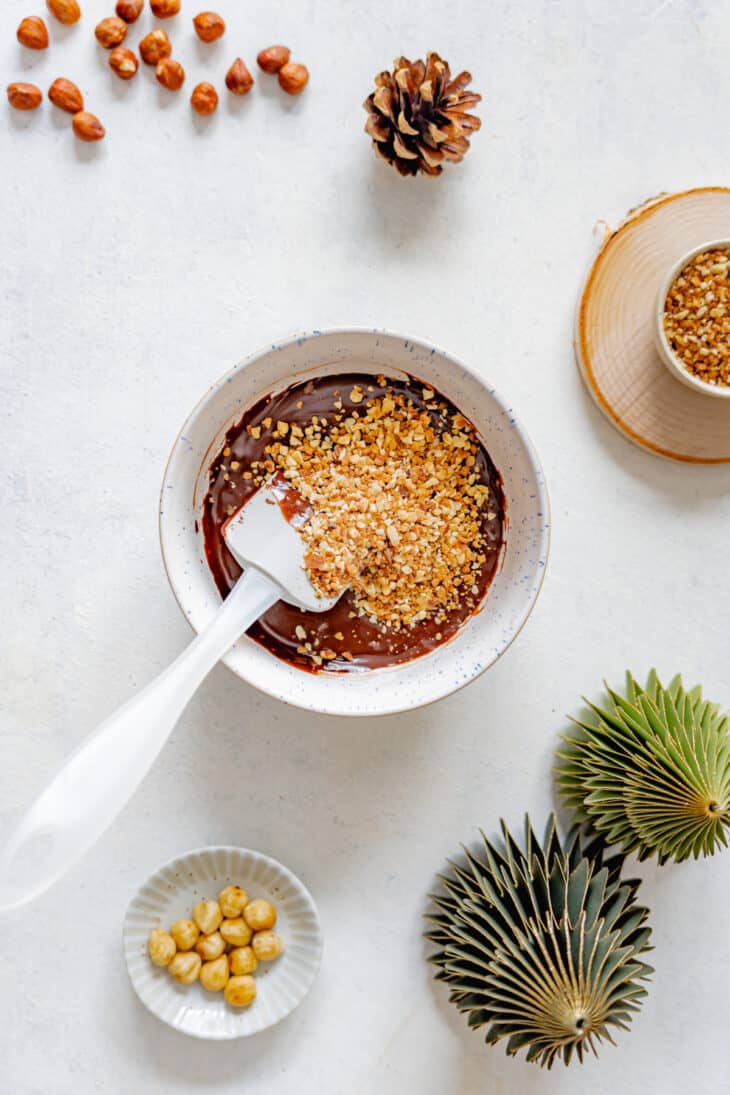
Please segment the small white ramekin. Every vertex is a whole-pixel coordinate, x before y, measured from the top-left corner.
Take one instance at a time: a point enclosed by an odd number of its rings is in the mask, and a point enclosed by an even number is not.
[[[538,456],[510,404],[480,375],[431,343],[377,330],[348,328],[303,334],[254,353],[213,386],[189,416],[173,448],[163,482],[160,505],[160,539],[167,574],[182,611],[196,631],[207,625],[221,602],[206,561],[200,517],[209,482],[209,467],[230,427],[262,396],[319,375],[359,372],[402,377],[405,373],[427,383],[447,397],[475,426],[502,477],[506,502],[506,544],[498,571],[482,605],[453,638],[429,654],[401,665],[357,673],[309,673],[283,661],[244,635],[222,661],[238,675],[262,691],[301,708],[322,713],[355,716],[383,715],[416,708],[452,693],[478,676],[498,659],[521,630],[534,605],[541,588],[549,546],[549,500]]]
[[[730,399],[730,386],[721,386],[709,384],[694,375],[686,368],[681,359],[671,348],[665,334],[664,325],[664,317],[665,303],[669,290],[675,279],[688,263],[697,255],[710,250],[730,250],[730,239],[722,239],[705,242],[687,252],[672,266],[660,285],[655,306],[654,327],[656,348],[662,361],[673,376],[686,386],[705,395],[721,399]]]
[[[163,865],[142,885],[130,902],[123,926],[123,946],[131,982],[142,1003],[157,1018],[182,1033],[203,1039],[224,1040],[253,1035],[283,1020],[302,1002],[312,985],[320,965],[323,943],[315,902],[302,882],[279,862],[253,850],[227,846],[212,846],[189,852]],[[251,1006],[244,1009],[232,1009],[220,993],[208,993],[198,982],[185,986],[179,985],[165,968],[154,967],[147,952],[149,935],[153,928],[167,929],[174,920],[190,917],[193,905],[204,898],[213,899],[229,884],[241,885],[252,898],[264,897],[277,907],[277,930],[286,943],[283,956],[273,963],[261,963],[256,971],[257,997]]]

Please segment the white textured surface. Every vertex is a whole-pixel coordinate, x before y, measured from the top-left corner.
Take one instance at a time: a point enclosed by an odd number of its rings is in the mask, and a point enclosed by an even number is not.
[[[3,919],[1,942],[2,1095],[274,1092],[278,1095],[495,1095],[639,1095],[728,1090],[727,987],[730,856],[658,870],[648,864],[642,895],[653,907],[656,977],[633,1031],[585,1066],[548,1075],[483,1045],[430,987],[420,935],[424,896],[443,859],[480,824],[492,831],[500,814],[516,825],[528,806],[539,825],[552,803],[550,760],[562,716],[605,675],[617,683],[625,665],[702,679],[710,696],[730,704],[727,668],[727,531],[730,518],[730,468],[673,467],[633,449],[604,422],[581,389],[570,348],[572,310],[597,217],[615,222],[629,206],[662,189],[730,180],[730,156],[721,107],[730,97],[730,8],[703,0],[607,0],[420,5],[399,0],[346,3],[215,0],[231,27],[216,57],[286,40],[312,69],[312,84],[300,101],[285,101],[263,77],[247,101],[222,108],[211,124],[190,120],[186,99],[165,100],[144,71],[129,87],[111,83],[90,28],[112,5],[87,0],[83,27],[53,33],[53,52],[29,62],[44,87],[59,73],[78,79],[109,130],[103,147],[82,148],[47,104],[39,116],[0,115],[0,330],[4,511],[0,543],[3,620],[0,823],[7,823],[86,731],[169,660],[189,635],[164,579],[156,539],[157,492],[169,447],[185,414],[211,381],[248,351],[292,330],[345,323],[412,330],[478,365],[514,402],[542,456],[553,496],[553,556],[542,598],[520,640],[494,669],[467,690],[423,712],[364,723],[322,718],[286,709],[218,669],[195,700],[145,785],[105,839],[65,883],[27,912]],[[309,887],[320,909],[326,946],[323,970],[304,1004],[284,1023],[259,1037],[224,1046],[188,1041],[148,1016],[129,987],[118,934],[129,896],[160,862],[191,847],[218,842],[254,846],[286,862]],[[431,47],[474,71],[486,121],[465,164],[434,183],[402,181],[370,157],[360,106],[374,73],[397,54]],[[12,31],[29,4],[4,0],[0,33],[2,80],[22,77],[24,68]],[[191,77],[210,71],[187,27],[176,32]]]

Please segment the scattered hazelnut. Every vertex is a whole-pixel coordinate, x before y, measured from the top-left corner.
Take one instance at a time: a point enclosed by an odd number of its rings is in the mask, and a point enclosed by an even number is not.
[[[176,953],[176,943],[168,932],[158,928],[151,931],[148,943],[148,949],[151,960],[156,966],[168,966]]]
[[[256,996],[256,983],[253,977],[249,975],[242,976],[234,976],[229,979],[225,987],[224,994],[226,1002],[233,1007],[245,1007],[250,1005],[254,1000]]]
[[[161,85],[171,91],[175,91],[179,90],[184,82],[185,77],[185,73],[182,65],[168,56],[160,60],[156,67],[156,78]]]
[[[290,56],[290,50],[284,46],[277,45],[270,47],[259,52],[257,56],[257,63],[262,70],[270,74],[276,74],[282,67],[288,63]]]
[[[213,114],[217,108],[219,99],[215,87],[211,84],[206,82],[202,82],[195,87],[191,96],[191,104],[194,110],[199,114],[204,116]]]
[[[99,23],[95,29],[95,34],[98,41],[103,47],[109,49],[119,45],[125,39],[128,28],[126,22],[117,16],[113,16],[104,19]]]
[[[220,933],[226,942],[235,947],[243,947],[250,943],[252,936],[252,931],[250,927],[241,917],[237,918],[224,919],[220,927]]]
[[[116,15],[129,24],[134,23],[140,15],[144,6],[144,0],[118,0],[116,7]]]
[[[287,63],[278,71],[278,81],[282,89],[289,95],[299,95],[304,89],[309,79],[308,69],[304,65],[296,63]]]
[[[238,58],[234,62],[230,68],[225,78],[225,82],[228,89],[234,94],[240,96],[247,94],[252,88],[254,81],[252,76],[242,59]]]
[[[28,49],[37,50],[43,50],[47,48],[49,43],[48,32],[45,23],[40,17],[32,16],[22,20],[17,30],[17,38],[20,43]]]
[[[218,896],[218,903],[225,918],[235,918],[240,916],[243,910],[248,903],[248,896],[245,890],[241,887],[237,885],[229,885],[222,890]]]
[[[224,955],[214,960],[204,963],[200,971],[200,981],[202,986],[207,990],[213,992],[219,992],[224,989],[229,979],[229,967],[227,957]]]
[[[189,984],[194,982],[198,977],[201,971],[202,964],[200,956],[194,952],[189,951],[176,953],[168,967],[169,971],[176,980],[183,984]]]
[[[195,30],[199,38],[206,43],[210,43],[222,37],[225,32],[225,23],[222,17],[216,13],[212,12],[202,12],[194,17],[193,21]]]
[[[170,934],[181,951],[187,951],[192,949],[197,941],[199,936],[199,929],[196,923],[189,919],[178,919],[170,926]]]
[[[207,935],[217,931],[223,919],[223,916],[217,901],[203,900],[195,905],[192,913],[194,921],[198,926],[201,932]]]
[[[252,945],[253,952],[259,961],[272,961],[279,957],[284,951],[284,943],[282,939],[276,932],[267,930],[256,933],[253,938]]]
[[[83,95],[75,84],[64,78],[58,78],[53,82],[48,91],[48,98],[55,106],[68,113],[75,114],[83,111],[84,107]]]
[[[73,116],[72,124],[75,135],[81,140],[88,142],[92,142],[100,140],[105,136],[105,129],[97,117],[89,112],[81,111]]]
[[[196,951],[204,961],[212,961],[219,957],[225,952],[226,944],[219,932],[217,931],[207,935],[201,936],[195,946]]]
[[[13,108],[18,110],[25,111],[35,110],[41,104],[42,98],[42,92],[37,86],[28,83],[16,82],[8,85],[7,90],[7,95],[8,101]]]
[[[228,956],[231,974],[235,976],[241,976],[253,973],[258,965],[258,960],[251,946],[246,946],[233,949]]]
[[[248,926],[254,931],[259,931],[273,928],[276,922],[277,916],[276,910],[272,904],[264,899],[258,899],[249,903],[244,910],[243,916]]]
[[[147,65],[156,66],[161,60],[170,56],[172,48],[170,40],[168,36],[164,30],[157,28],[147,34],[141,41],[139,47],[141,58]]]
[[[46,0],[46,4],[49,11],[60,23],[67,25],[71,25],[77,23],[81,16],[81,10],[77,0]]]
[[[122,47],[117,47],[111,51],[109,58],[109,63],[110,67],[119,78],[126,81],[132,79],[138,70],[138,61],[134,52],[128,48]]]
[[[150,0],[150,6],[153,13],[157,18],[168,18],[176,15],[180,12],[181,0]]]

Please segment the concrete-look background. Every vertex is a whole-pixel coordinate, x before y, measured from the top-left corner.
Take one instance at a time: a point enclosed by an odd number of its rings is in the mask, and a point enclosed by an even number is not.
[[[599,218],[615,224],[629,208],[659,191],[730,181],[726,105],[730,98],[730,3],[705,0],[457,2],[215,0],[229,31],[213,48],[198,45],[189,19],[202,5],[183,0],[184,16],[168,26],[189,81],[176,98],[158,88],[149,69],[127,85],[112,77],[92,30],[112,2],[83,0],[83,24],[65,30],[50,20],[51,50],[30,57],[15,43],[15,27],[38,4],[5,0],[0,18],[1,80],[74,78],[108,129],[105,142],[90,148],[73,140],[69,118],[47,104],[32,116],[0,108],[0,437],[2,442],[0,834],[89,729],[171,660],[190,637],[165,580],[156,535],[157,494],[167,453],[186,414],[212,381],[249,351],[296,330],[342,324],[381,326],[430,338],[483,371],[514,403],[543,459],[552,495],[554,536],[546,583],[533,617],[513,648],[487,675],[451,699],[407,716],[352,722],[288,710],[218,668],[201,689],[148,779],[110,832],[62,884],[27,910],[3,917],[0,932],[0,1091],[5,1095],[208,1093],[439,1095],[650,1095],[730,1091],[727,1007],[730,854],[662,869],[644,865],[641,897],[653,910],[656,976],[632,1030],[585,1065],[547,1072],[483,1045],[430,982],[421,934],[426,895],[445,858],[481,826],[493,833],[501,815],[517,827],[528,808],[540,829],[554,801],[550,772],[557,735],[582,693],[597,694],[603,677],[619,685],[625,668],[681,672],[727,706],[729,468],[673,466],[630,447],[596,412],[581,386],[571,354],[571,314]],[[234,842],[277,856],[303,878],[319,904],[325,936],[324,968],[305,1004],[281,1026],[250,1041],[218,1046],[185,1039],[147,1015],[130,989],[119,942],[129,895],[162,861],[197,845]],[[372,76],[399,54],[417,56],[430,48],[473,72],[484,124],[465,163],[436,180],[403,180],[374,158],[362,129]],[[210,121],[191,117],[188,92],[200,78],[218,82],[239,52],[256,73],[255,91],[241,102],[226,96]],[[292,101],[254,67],[257,49],[281,40],[312,70],[307,93]],[[148,11],[129,37],[133,46],[153,23]]]

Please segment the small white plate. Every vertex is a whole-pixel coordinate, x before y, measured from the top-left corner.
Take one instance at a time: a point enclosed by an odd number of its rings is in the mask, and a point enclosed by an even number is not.
[[[322,939],[316,905],[306,888],[288,869],[275,860],[252,850],[234,847],[209,847],[190,852],[164,865],[144,883],[129,905],[123,925],[123,946],[132,984],[143,1004],[152,1014],[177,1030],[196,1037],[221,1040],[249,1036],[274,1025],[291,1013],[305,997],[315,978],[321,961]],[[214,899],[227,884],[240,884],[252,898],[264,897],[273,903],[278,911],[277,930],[287,946],[282,957],[273,963],[260,963],[256,971],[257,997],[249,1009],[232,1009],[220,993],[209,993],[197,982],[191,985],[179,985],[166,969],[153,966],[147,951],[149,932],[156,927],[168,928],[175,919],[190,917],[194,903],[206,898]]]

